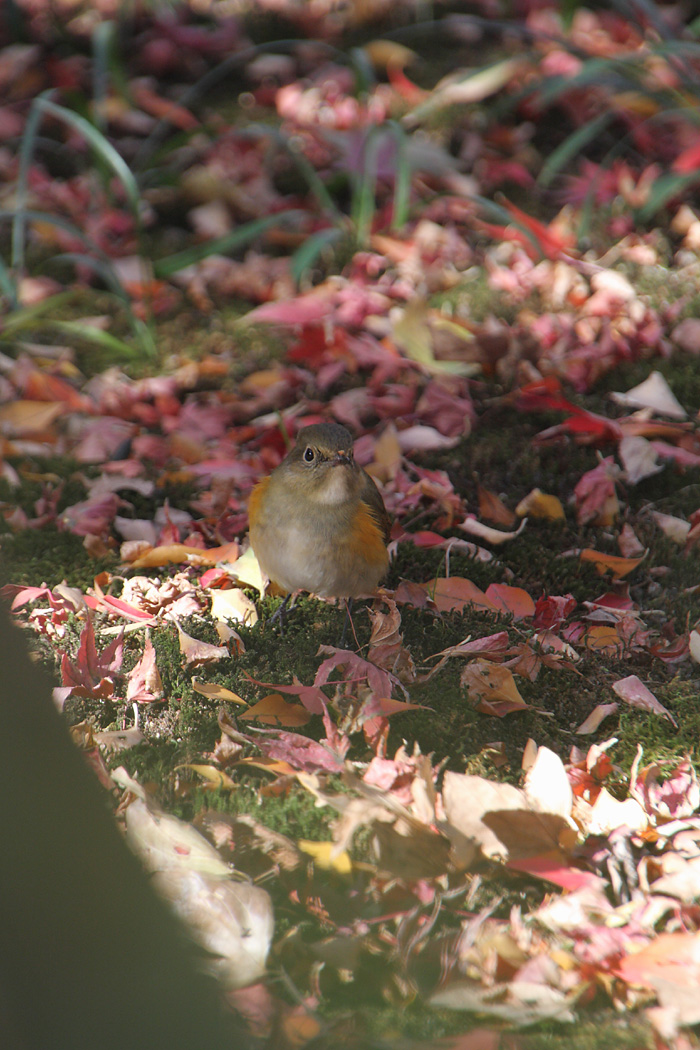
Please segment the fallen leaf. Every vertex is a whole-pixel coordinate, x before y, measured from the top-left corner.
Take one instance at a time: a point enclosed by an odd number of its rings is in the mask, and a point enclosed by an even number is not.
[[[211,614],[214,619],[222,621],[232,620],[253,627],[258,621],[258,615],[253,602],[244,593],[240,588],[231,588],[227,589],[216,589],[211,592],[212,596]]]
[[[232,702],[240,705],[247,706],[247,702],[237,694],[216,683],[209,683],[201,682],[193,677],[192,684],[194,690],[210,699]]]
[[[541,812],[554,813],[568,820],[571,814],[573,802],[573,795],[569,779],[560,757],[546,747],[539,747],[534,762],[527,772],[524,784],[524,793],[531,808]]]
[[[608,554],[587,548],[581,551],[579,557],[582,562],[591,562],[601,576],[610,571],[614,579],[620,579],[632,572],[641,562],[644,556],[637,558],[626,558]]]
[[[161,701],[164,697],[163,685],[156,661],[156,653],[150,635],[150,631],[147,630],[143,655],[130,673],[126,693],[126,699],[131,702],[144,703],[152,703]]]
[[[264,724],[291,727],[296,727],[304,725],[312,718],[311,714],[303,705],[288,703],[280,693],[273,693],[263,698],[238,716],[241,720],[255,720]]]
[[[587,649],[596,653],[620,658],[623,654],[624,644],[616,626],[595,626],[588,629],[585,633],[583,641]]]
[[[483,821],[484,813],[508,809],[519,811],[527,807],[523,792],[512,785],[490,781],[482,777],[469,774],[460,774],[447,770],[443,779],[442,798],[446,821],[439,825],[452,843],[456,866],[461,869],[469,867],[473,861],[478,847],[487,857],[505,859],[508,851],[499,838]]]
[[[654,695],[642,682],[637,675],[631,675],[612,684],[613,690],[619,697],[632,706],[666,717],[678,729],[678,724],[673,716],[657,699]]]
[[[523,518],[520,525],[517,530],[508,532],[494,529],[486,525],[472,517],[468,517],[457,526],[469,534],[476,536],[483,540],[494,545],[501,545],[517,537],[524,528],[527,523],[528,518]]]
[[[512,527],[516,519],[514,514],[503,502],[496,494],[489,491],[480,484],[477,484],[477,489],[479,504],[479,516],[507,528]]]
[[[690,632],[689,641],[689,648],[691,657],[695,663],[700,663],[700,632],[695,629]]]
[[[222,770],[217,767],[212,765],[191,763],[185,763],[175,767],[176,770],[183,769],[191,770],[203,778],[213,789],[233,790],[236,786],[235,782]]]
[[[530,516],[550,520],[565,520],[565,512],[560,500],[555,496],[543,493],[539,488],[535,488],[517,504],[515,513],[520,517]]]
[[[351,858],[345,850],[337,851],[334,841],[318,842],[301,839],[297,841],[296,845],[303,852],[313,858],[314,865],[322,870],[331,871],[344,875],[348,875],[352,872],[353,866]]]
[[[226,646],[216,646],[196,639],[189,635],[177,623],[180,650],[184,658],[184,662],[187,667],[211,663],[223,659],[229,658],[231,654]]]
[[[491,583],[485,593],[486,599],[492,603],[496,609],[512,616],[515,621],[533,616],[535,612],[535,603],[529,594],[521,588],[499,583]]]
[[[225,989],[241,988],[258,980],[266,973],[266,961],[274,929],[274,919],[271,898],[265,890],[249,883],[218,877],[197,870],[173,868],[158,871],[153,880],[159,893],[168,900],[198,942],[210,954],[209,966]]]
[[[664,376],[659,371],[653,371],[645,381],[626,392],[613,392],[610,397],[619,404],[635,408],[650,408],[659,415],[681,420],[687,418],[687,414],[672,392]]]
[[[470,702],[482,713],[502,717],[513,712],[527,710],[529,706],[523,699],[519,692],[513,675],[509,668],[496,664],[484,659],[476,659],[467,664],[462,673],[460,681],[462,686],[467,689]]]
[[[632,485],[636,485],[642,480],[658,473],[663,469],[663,464],[658,463],[656,451],[652,442],[641,436],[624,436],[619,444],[618,451],[625,473],[628,482]]]
[[[649,819],[643,808],[636,799],[630,797],[623,800],[616,799],[606,788],[602,786],[595,801],[586,815],[585,822],[585,832],[590,835],[609,835],[618,828],[627,827],[634,831],[641,832],[649,825]]]
[[[430,1005],[444,1009],[460,1010],[493,1016],[516,1025],[525,1027],[547,1019],[563,1022],[572,1022],[576,1019],[569,1000],[564,993],[555,988],[540,983],[516,981],[484,987],[473,981],[461,980],[449,983],[429,999]]]
[[[576,731],[577,735],[587,735],[595,732],[599,727],[603,720],[616,712],[619,706],[616,702],[606,704],[601,704],[597,705]]]
[[[262,573],[259,564],[251,546],[228,568],[230,575],[243,585],[252,587],[262,595],[266,589],[268,582]]]
[[[127,841],[150,872],[171,870],[175,867],[215,876],[227,877],[231,870],[205,838],[189,824],[159,810],[152,810],[143,800],[137,799],[127,807],[125,815]]]
[[[65,405],[61,402],[49,402],[18,399],[7,403],[0,405],[0,429],[11,436],[24,437],[43,432],[60,416],[65,414]]]
[[[584,473],[575,486],[574,495],[578,524],[583,525],[591,523],[598,526],[608,526],[613,524],[619,516],[619,503],[616,492],[615,484],[620,474],[620,468],[614,463],[614,458],[610,456],[600,462],[598,466]]]
[[[682,547],[685,543],[691,528],[690,522],[674,516],[661,513],[662,512],[652,511],[652,518],[663,532],[669,538]]]

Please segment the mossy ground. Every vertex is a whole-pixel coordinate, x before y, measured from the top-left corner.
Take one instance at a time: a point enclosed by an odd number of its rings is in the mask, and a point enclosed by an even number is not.
[[[640,742],[647,761],[688,754],[696,759],[700,725],[697,701],[700,679],[695,663],[677,673],[646,654],[627,654],[622,658],[588,653],[580,671],[542,669],[535,682],[518,681],[529,710],[498,719],[476,712],[459,681],[464,662],[455,657],[433,679],[410,686],[410,699],[425,708],[392,718],[389,749],[416,744],[452,769],[518,781],[523,748],[530,738],[566,757],[572,748],[614,735],[620,739],[612,754],[623,781]],[[337,644],[345,617],[342,608],[304,597],[290,613],[284,633],[270,621],[279,599],[259,601],[260,622],[252,628],[238,628],[246,650],[202,672],[184,670],[174,627],[164,627],[152,633],[167,701],[141,712],[146,742],[112,758],[156,791],[168,809],[190,820],[206,808],[233,814],[244,812],[291,838],[328,839],[331,814],[314,806],[312,797],[296,786],[278,798],[260,794],[268,775],[253,771],[237,779],[235,791],[209,791],[186,764],[204,761],[219,739],[218,706],[193,690],[193,674],[221,684],[253,702],[267,691],[250,681],[290,684],[294,676],[310,685],[320,664],[319,646]],[[564,522],[531,521],[517,539],[494,550],[492,562],[480,562],[454,551],[449,558],[449,575],[466,577],[482,588],[502,581],[525,588],[532,596],[572,594],[580,602],[593,599],[610,587],[610,582],[570,553],[586,546],[616,554],[615,530],[579,526],[568,502],[578,477],[596,464],[595,450],[566,439],[555,445],[536,445],[534,436],[561,418],[553,413],[516,414],[504,391],[494,383],[474,383],[478,422],[472,435],[452,451],[423,458],[423,465],[445,470],[472,510],[477,508],[477,482],[502,496],[511,508],[535,486],[560,498],[567,509]],[[685,553],[654,528],[649,509],[687,516],[698,508],[700,481],[697,471],[668,468],[623,493],[622,518],[631,522],[649,554],[629,578],[631,593],[651,624],[657,614],[681,631],[700,619],[700,595],[690,588],[700,581],[700,553]],[[95,561],[87,552],[80,537],[56,527],[13,532],[0,516],[0,582],[31,585],[67,583],[85,590],[98,572],[118,567],[116,552]],[[162,322],[161,359],[195,357],[234,346],[231,383],[244,372],[279,358],[280,344],[236,323],[240,310],[233,307],[211,319],[192,314]],[[465,639],[505,629],[514,643],[530,637],[531,629],[507,618],[471,611],[438,615],[406,606],[402,610],[403,639],[422,675],[433,665],[436,654]],[[20,505],[30,517],[46,486],[62,486],[58,511],[86,497],[83,478],[95,471],[68,459],[34,459],[28,455],[12,463],[23,478],[19,491],[0,483],[0,503]],[[520,1046],[532,1050],[565,1044],[580,1050],[650,1045],[643,1024],[627,1024],[601,1004],[598,1022],[566,1027],[544,1024],[520,1037]],[[400,1031],[415,1038],[434,1038],[465,1029],[465,1017],[452,1013],[376,1003],[362,1012],[368,1039]],[[661,717],[624,707],[592,737],[579,737],[575,731],[596,705],[614,699],[610,686],[617,679],[636,672],[677,719],[678,729]],[[402,543],[387,580],[391,588],[403,579],[422,582],[447,573],[445,552],[427,551]],[[691,414],[700,409],[700,375],[694,361],[679,355],[654,361]],[[588,409],[616,416],[609,392],[627,389],[649,375],[649,361],[622,366],[579,402]],[[71,723],[86,719],[99,729],[122,727],[126,703],[70,701],[66,713]],[[167,496],[172,506],[186,506],[192,491],[175,486],[150,498],[128,494],[135,516],[148,517]],[[194,637],[218,644],[214,628],[204,616],[182,624]],[[360,645],[367,646],[370,622],[362,605],[355,608],[354,623]],[[492,887],[504,895],[505,908],[533,889],[504,883]],[[502,740],[509,767],[496,769],[485,746]],[[134,666],[141,642],[132,635],[125,642],[124,672]],[[86,352],[83,364],[96,373],[103,364],[102,356]],[[40,643],[39,655],[56,675],[53,649]],[[66,648],[76,643],[81,624],[69,623]],[[333,1008],[338,1018],[345,1008],[340,993]],[[355,999],[365,991],[356,984],[351,990]],[[224,705],[233,720],[240,709]],[[305,731],[318,733],[315,719]],[[155,361],[137,371],[156,370]]]

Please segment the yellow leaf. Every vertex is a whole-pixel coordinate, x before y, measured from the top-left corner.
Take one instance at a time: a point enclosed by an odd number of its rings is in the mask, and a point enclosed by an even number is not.
[[[300,850],[313,858],[314,864],[322,870],[334,871],[340,874],[350,874],[352,870],[352,861],[348,853],[344,850],[334,855],[336,845],[333,841],[319,842],[304,840],[298,840],[297,845]]]
[[[265,697],[239,716],[242,719],[254,719],[263,723],[278,726],[294,727],[306,724],[311,719],[311,713],[301,705],[287,702],[280,693],[274,693]]]
[[[238,580],[242,585],[253,587],[262,595],[265,591],[267,584],[266,579],[262,573],[256,557],[251,546],[234,564],[234,565],[228,568],[229,573]]]
[[[216,683],[206,683],[193,679],[192,684],[194,690],[210,699],[232,702],[240,705],[247,706],[247,702],[237,694],[222,686]]]
[[[376,39],[365,44],[363,49],[375,69],[384,71],[389,67],[402,68],[416,58],[416,53],[405,46],[392,40]]]
[[[471,375],[474,371],[474,366],[461,361],[436,359],[433,348],[434,342],[433,335],[428,323],[431,313],[426,300],[415,299],[405,307],[401,317],[393,323],[392,336],[395,344],[412,360],[419,364],[429,373],[434,375],[446,373],[456,375]]]
[[[187,763],[174,767],[177,769],[188,769],[194,771],[205,779],[212,787],[229,790],[234,789],[236,785],[232,779],[223,771],[212,765]]]
[[[534,488],[527,496],[522,499],[516,508],[516,514],[520,517],[529,516],[551,520],[565,520],[565,513],[561,501],[555,496],[543,493],[539,488]]]
[[[212,598],[211,615],[216,620],[231,620],[251,626],[255,625],[259,619],[253,601],[238,588],[231,588],[226,590],[216,589],[212,591]]]

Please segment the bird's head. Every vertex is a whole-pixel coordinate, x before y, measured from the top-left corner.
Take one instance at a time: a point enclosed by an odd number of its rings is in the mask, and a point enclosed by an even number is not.
[[[358,494],[362,487],[361,469],[354,460],[352,435],[344,426],[334,423],[321,423],[306,427],[299,431],[295,445],[278,470],[293,483],[300,497],[310,499],[317,503],[335,504],[344,502]]]

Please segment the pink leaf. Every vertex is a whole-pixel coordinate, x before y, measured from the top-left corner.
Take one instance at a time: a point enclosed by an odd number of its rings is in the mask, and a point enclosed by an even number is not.
[[[612,687],[615,693],[631,706],[639,708],[665,717],[677,728],[677,722],[673,716],[641,681],[637,675],[631,675],[614,683]]]

